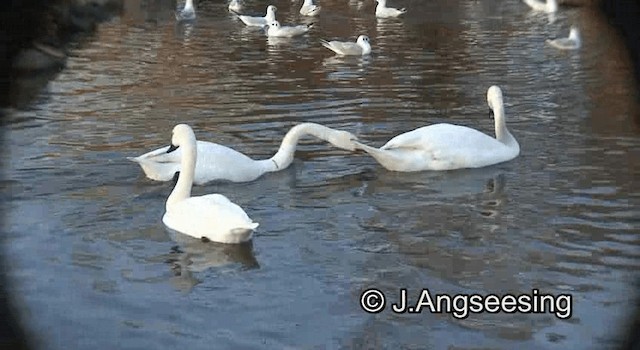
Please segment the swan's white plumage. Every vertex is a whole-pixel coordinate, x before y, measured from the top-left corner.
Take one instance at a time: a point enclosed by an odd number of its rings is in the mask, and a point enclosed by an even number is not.
[[[349,132],[336,130],[314,123],[302,123],[293,127],[285,136],[277,153],[269,159],[255,160],[231,148],[215,143],[204,141],[197,141],[197,159],[194,179],[194,183],[198,185],[217,180],[227,180],[235,182],[244,182],[253,181],[265,173],[282,170],[288,167],[293,160],[293,156],[299,139],[305,135],[312,135],[326,141],[339,148],[347,150],[355,150],[352,142],[356,137]],[[158,181],[169,181],[173,179],[176,172],[180,172],[182,151],[181,147],[170,153],[165,152],[170,148],[166,146],[136,157],[127,158],[139,164],[148,178]]]
[[[345,56],[349,55],[354,56],[368,55],[371,51],[371,47],[369,39],[366,35],[360,35],[355,43],[353,42],[331,41],[321,40],[321,44],[325,47],[333,51],[339,55]]]
[[[400,9],[392,8],[386,6],[386,0],[376,0],[377,4],[375,14],[377,18],[390,18],[397,17],[407,12],[405,8]]]
[[[355,142],[357,148],[362,149],[373,157],[384,167],[389,170],[407,172],[429,170],[449,170],[463,168],[478,168],[507,161],[517,157],[520,151],[519,145],[513,136],[509,133],[504,122],[504,110],[501,90],[496,86],[491,86],[487,94],[488,102],[494,113],[497,139],[469,127],[444,123],[425,126],[394,137],[379,149]]]
[[[581,42],[580,36],[577,27],[571,27],[569,37],[567,38],[559,38],[552,40],[547,40],[548,44],[556,48],[563,50],[574,50],[580,48]]]
[[[256,26],[263,27],[267,25],[276,20],[276,16],[277,8],[273,5],[269,5],[266,10],[266,14],[264,17],[260,16],[254,16],[242,15],[238,14],[238,18],[247,26]]]
[[[267,32],[268,37],[288,37],[286,38],[303,35],[307,33],[314,24],[303,25],[289,26],[281,26],[278,21],[272,21],[269,25]]]
[[[524,0],[524,1],[531,9],[535,11],[539,11],[549,13],[553,13],[557,12],[558,8],[558,5],[557,0],[548,0],[544,1],[536,0]]]
[[[196,139],[192,129],[187,124],[180,124],[173,128],[172,145],[177,146],[183,150],[181,165],[182,170],[175,187],[168,198],[166,204],[166,211],[162,219],[163,223],[169,228],[178,232],[197,238],[205,237],[212,241],[222,243],[240,243],[252,239],[253,231],[260,225],[251,220],[242,208],[221,194],[213,194],[195,197],[191,197],[191,192],[197,157]]]
[[[313,0],[304,0],[303,4],[299,12],[301,15],[308,16],[314,16],[318,15],[321,9],[321,7],[317,5],[313,4]]]
[[[196,18],[196,14],[195,9],[193,5],[193,0],[186,0],[185,7],[181,10],[176,12],[175,15],[177,21],[188,21],[193,20]]]

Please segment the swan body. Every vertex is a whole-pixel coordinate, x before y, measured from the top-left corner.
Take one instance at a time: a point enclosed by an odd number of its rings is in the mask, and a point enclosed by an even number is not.
[[[164,224],[171,229],[196,238],[206,238],[212,241],[222,243],[240,243],[252,239],[253,231],[260,225],[251,220],[241,207],[231,201],[226,197],[220,194],[213,194],[195,197],[191,197],[191,191],[197,162],[197,151],[196,140],[193,130],[187,124],[179,124],[173,128],[171,147],[167,150],[169,154],[178,148],[182,149],[181,172],[177,182],[166,203],[166,211],[162,219]]]
[[[535,11],[539,11],[549,13],[553,13],[557,12],[558,8],[558,5],[557,0],[548,0],[544,1],[536,0],[524,0],[524,1],[531,9]]]
[[[321,7],[317,5],[313,4],[313,0],[304,0],[303,4],[299,12],[301,15],[308,16],[314,16],[318,15],[321,9]]]
[[[241,0],[231,0],[229,3],[228,7],[229,11],[237,13],[241,12],[243,9],[243,7],[240,1]]]
[[[336,54],[345,56],[348,55],[353,55],[357,56],[368,55],[371,51],[371,47],[369,39],[366,35],[360,35],[355,43],[351,42],[331,41],[321,40],[321,44],[325,47],[335,52]]]
[[[181,10],[176,12],[175,15],[177,21],[187,21],[194,20],[196,17],[195,9],[193,5],[193,0],[186,0],[185,7]]]
[[[267,25],[276,20],[276,16],[277,8],[273,5],[269,5],[266,10],[266,14],[264,17],[258,16],[250,16],[237,14],[239,19],[247,26],[256,26],[263,27]]]
[[[563,50],[574,50],[580,48],[581,44],[580,36],[577,27],[571,27],[569,37],[567,38],[559,38],[552,40],[547,40],[548,44],[556,48]]]
[[[499,87],[491,86],[487,93],[488,104],[493,111],[495,119],[496,139],[469,127],[444,123],[425,126],[397,136],[393,138],[379,149],[354,141],[356,148],[363,150],[374,158],[385,168],[393,171],[408,172],[428,170],[449,170],[463,168],[479,168],[507,161],[517,157],[520,151],[519,144],[509,132],[505,125],[502,93]]]
[[[376,10],[375,14],[377,18],[390,18],[397,17],[407,12],[405,8],[400,9],[392,8],[386,6],[386,0],[376,0],[377,2]]]
[[[305,135],[312,135],[326,141],[339,148],[351,151],[355,150],[353,142],[356,138],[353,134],[345,131],[336,130],[314,123],[303,123],[295,126],[286,134],[277,153],[272,158],[261,160],[255,160],[233,149],[213,142],[197,141],[197,159],[194,177],[194,183],[198,185],[217,180],[226,180],[234,182],[247,182],[255,180],[265,173],[279,171],[286,168],[292,163],[295,150],[299,139]],[[177,172],[181,171],[182,150],[180,148],[167,154],[168,145],[134,158],[130,156],[128,159],[139,164],[148,178],[158,181],[171,181]]]
[[[313,23],[307,25],[285,26],[281,26],[278,21],[272,21],[269,25],[267,32],[267,36],[272,37],[291,37],[303,35],[307,33],[313,25]]]

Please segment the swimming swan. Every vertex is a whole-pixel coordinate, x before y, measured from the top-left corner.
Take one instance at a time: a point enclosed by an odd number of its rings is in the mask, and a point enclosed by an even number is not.
[[[241,207],[233,203],[227,198],[220,194],[213,194],[195,197],[191,197],[191,192],[196,165],[197,153],[196,138],[192,129],[187,124],[178,124],[173,129],[171,146],[166,153],[170,153],[180,147],[183,154],[181,165],[182,170],[175,187],[169,196],[166,203],[166,211],[162,219],[164,224],[171,229],[196,238],[206,238],[212,241],[222,243],[241,243],[251,239],[253,232],[259,225],[251,220]]]
[[[176,11],[175,16],[177,21],[188,21],[193,20],[197,17],[196,16],[195,10],[193,4],[193,0],[186,0],[186,1],[185,5],[183,9],[179,11]]]
[[[272,5],[269,5],[266,10],[266,14],[264,17],[260,16],[254,16],[242,15],[238,13],[233,10],[229,10],[237,14],[238,18],[247,26],[256,26],[263,27],[267,25],[276,20],[276,16],[277,10],[276,6]]]
[[[552,46],[559,49],[564,50],[572,50],[580,48],[581,44],[580,36],[577,27],[572,26],[570,30],[569,38],[560,38],[552,40],[547,39],[547,43]]]
[[[377,4],[375,14],[377,18],[390,18],[397,17],[407,12],[405,8],[399,9],[386,7],[386,0],[376,0]]]
[[[447,170],[463,168],[478,168],[504,162],[515,158],[520,152],[519,144],[506,128],[502,93],[499,87],[491,86],[487,93],[487,101],[494,114],[496,139],[474,129],[468,127],[443,123],[426,126],[397,136],[392,139],[379,149],[371,147],[355,141],[356,148],[363,150],[373,157],[384,167],[389,170],[407,172],[429,170]]]
[[[558,8],[558,5],[557,0],[546,0],[546,2],[545,2],[538,0],[524,0],[524,1],[532,10],[536,11],[540,11],[548,13],[553,13],[557,12]]]
[[[368,55],[371,51],[371,47],[369,39],[366,35],[360,35],[355,43],[351,42],[333,41],[328,41],[321,39],[320,41],[323,46],[333,51],[337,54],[343,56],[351,55],[352,56],[359,56]]]
[[[303,4],[299,12],[301,15],[308,16],[314,16],[318,15],[321,9],[321,7],[317,5],[313,4],[313,0],[304,0]]]
[[[279,171],[288,167],[293,161],[293,157],[299,139],[305,135],[311,135],[326,141],[339,148],[351,151],[355,150],[353,142],[356,138],[353,134],[345,131],[336,130],[314,123],[302,123],[291,128],[282,141],[279,149],[275,155],[269,159],[261,160],[255,160],[231,148],[215,143],[203,141],[196,141],[198,149],[194,183],[200,185],[215,180],[229,180],[233,182],[244,182],[253,181],[265,173]],[[167,153],[169,147],[165,146],[137,157],[126,158],[139,164],[148,178],[158,181],[170,181],[181,168],[181,151],[179,147],[175,152]]]

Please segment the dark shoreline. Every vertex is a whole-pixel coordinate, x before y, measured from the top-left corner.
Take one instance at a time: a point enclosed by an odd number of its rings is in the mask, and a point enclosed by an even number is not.
[[[14,97],[18,79],[27,76],[42,77],[35,82],[34,90],[35,94],[65,66],[67,45],[82,36],[90,36],[95,30],[97,24],[119,14],[122,10],[123,0],[11,0],[0,16],[0,108],[15,105]],[[616,28],[626,43],[634,69],[637,86],[640,90],[640,5],[636,0],[568,1],[560,2],[570,6],[597,6],[608,19],[610,24]],[[0,252],[0,313],[3,317],[4,321],[0,327],[0,349],[28,349],[33,347],[33,339],[24,333],[17,320],[15,311],[7,298],[4,260]],[[636,304],[636,315],[629,327],[627,340],[621,349],[640,349],[640,305]],[[17,105],[28,105],[28,99],[19,101]]]

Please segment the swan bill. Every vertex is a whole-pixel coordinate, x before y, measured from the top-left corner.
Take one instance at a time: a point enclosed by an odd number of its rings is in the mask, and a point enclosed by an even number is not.
[[[176,145],[171,144],[169,148],[166,153],[170,153],[176,150],[176,148],[177,150],[179,146],[174,146]]]

